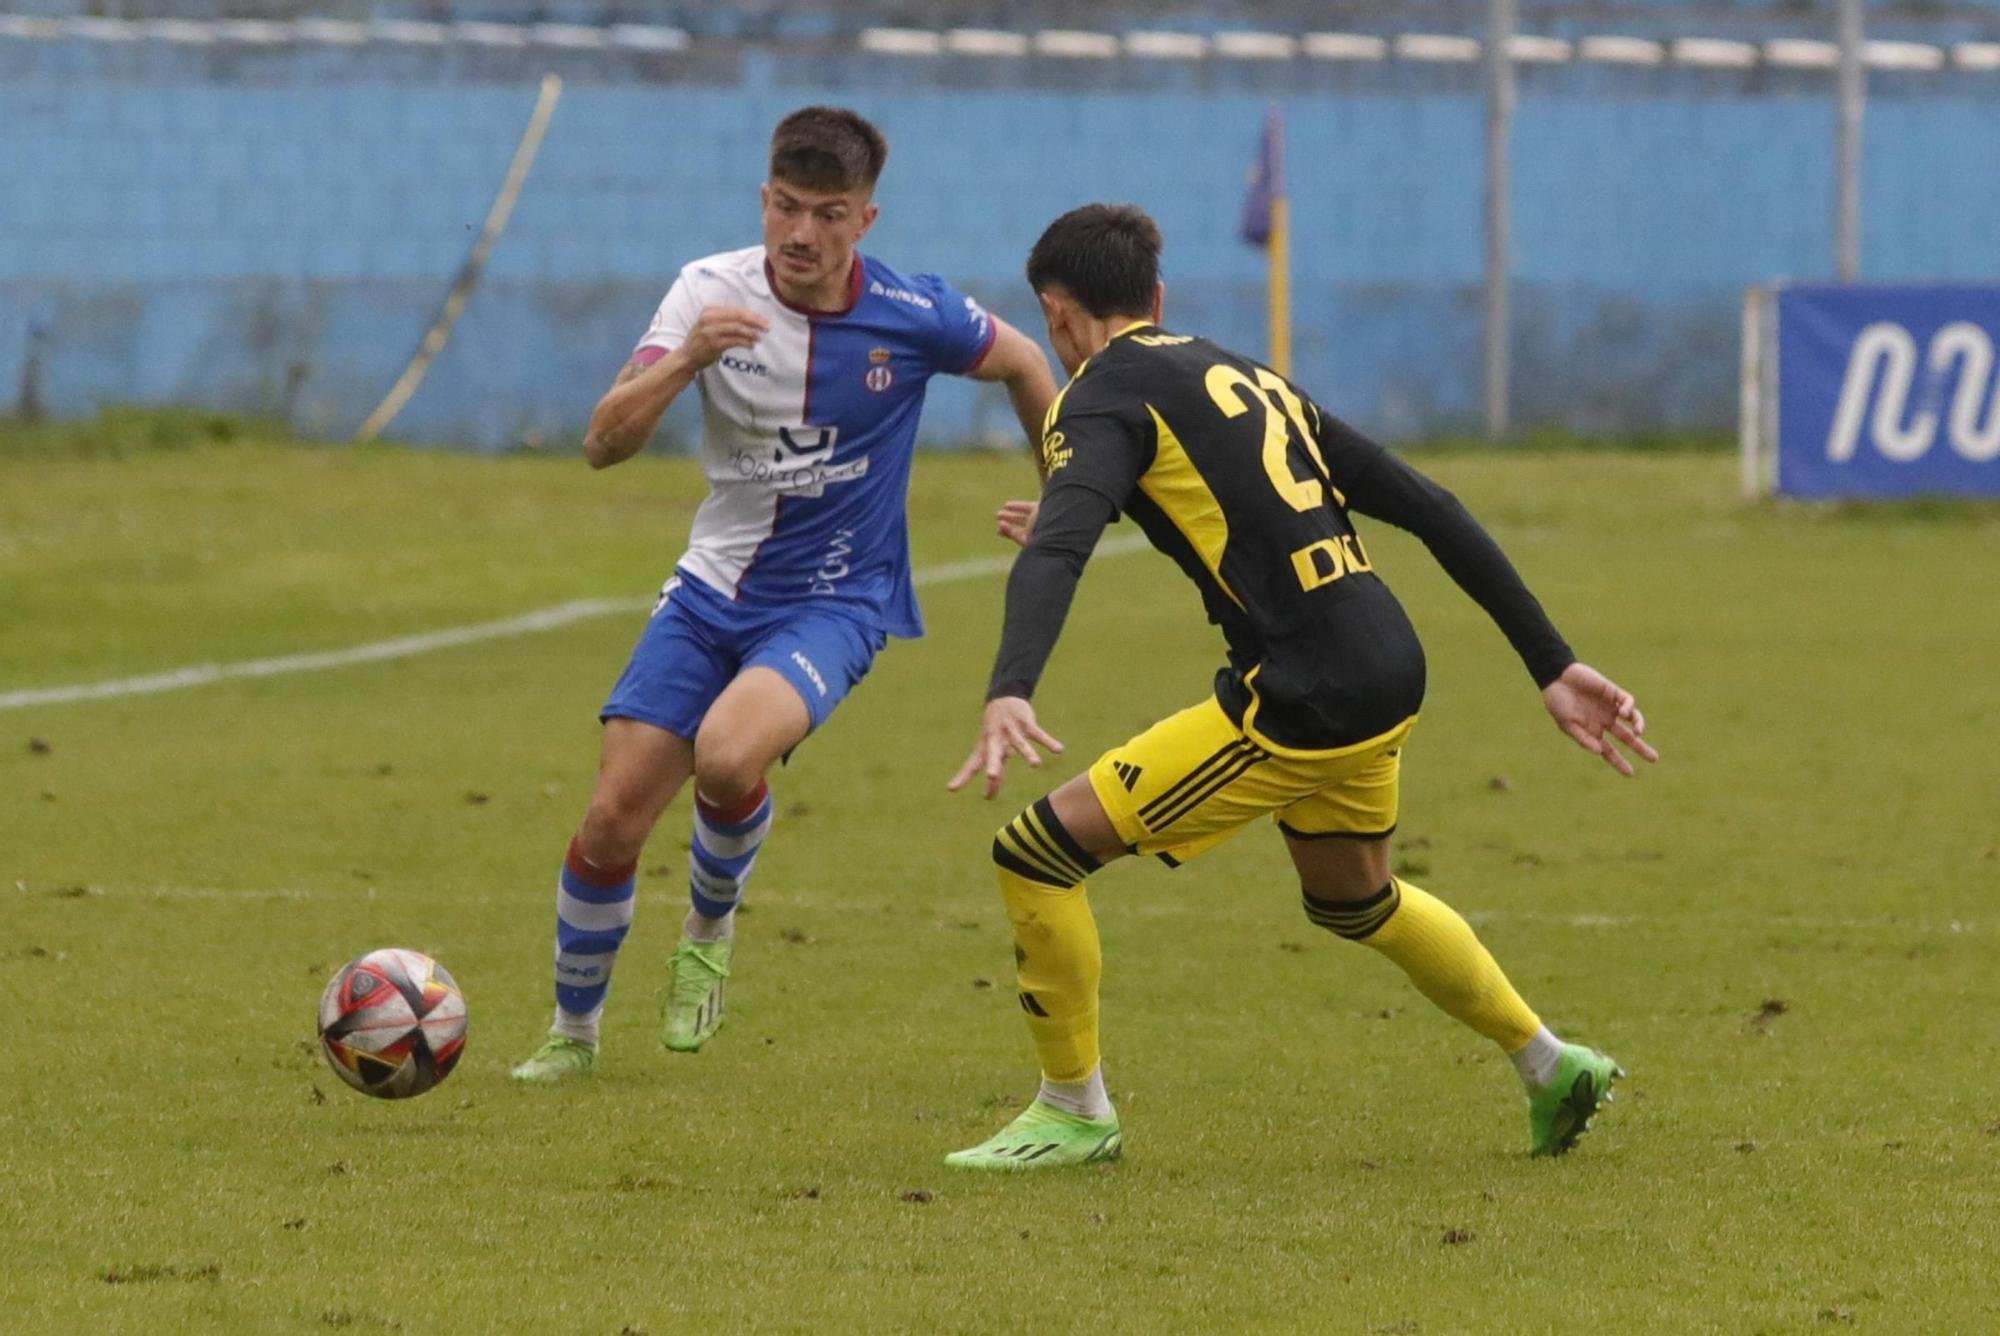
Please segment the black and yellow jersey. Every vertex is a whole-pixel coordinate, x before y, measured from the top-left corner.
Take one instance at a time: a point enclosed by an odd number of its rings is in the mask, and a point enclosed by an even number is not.
[[[1216,697],[1234,720],[1259,744],[1285,752],[1329,751],[1375,737],[1418,712],[1426,683],[1423,653],[1411,623],[1379,574],[1348,512],[1380,518],[1418,535],[1457,582],[1494,617],[1541,686],[1553,680],[1575,658],[1498,547],[1450,493],[1333,417],[1282,376],[1206,340],[1135,323],[1081,367],[1050,409],[1041,447],[1047,478],[1034,534],[1010,577],[1005,630],[989,696],[1030,695],[1058,635],[1078,574],[1103,529],[1121,510],[1190,578],[1228,645],[1228,664],[1216,676]]]

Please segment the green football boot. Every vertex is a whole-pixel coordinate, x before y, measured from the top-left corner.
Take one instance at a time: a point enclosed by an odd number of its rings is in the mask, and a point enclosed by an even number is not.
[[[1625,1073],[1612,1058],[1585,1045],[1565,1043],[1554,1078],[1548,1085],[1530,1090],[1531,1156],[1560,1156],[1571,1149],[1588,1128],[1595,1114],[1612,1099],[1611,1084]]]
[[[662,1044],[672,1052],[696,1052],[719,1028],[725,1016],[725,986],[733,944],[732,938],[703,943],[684,936],[671,959],[669,988],[664,1010]]]
[[[948,1166],[982,1170],[1015,1170],[1040,1169],[1108,1162],[1120,1157],[1123,1141],[1116,1112],[1102,1118],[1088,1118],[1055,1108],[1037,1099],[996,1135],[980,1145],[945,1156]]]
[[[588,1073],[594,1065],[596,1046],[583,1041],[552,1034],[534,1054],[511,1070],[513,1080],[525,1082],[552,1083]]]

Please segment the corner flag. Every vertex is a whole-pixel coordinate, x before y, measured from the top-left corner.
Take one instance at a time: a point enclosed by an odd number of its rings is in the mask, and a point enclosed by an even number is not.
[[[1284,173],[1284,127],[1281,107],[1271,104],[1264,120],[1258,156],[1252,170],[1241,222],[1242,238],[1266,251],[1268,267],[1267,292],[1269,315],[1269,358],[1272,368],[1282,375],[1290,376],[1289,263],[1289,214]]]

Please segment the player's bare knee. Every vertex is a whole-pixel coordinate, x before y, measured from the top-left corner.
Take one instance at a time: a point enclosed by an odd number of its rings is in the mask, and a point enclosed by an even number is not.
[[[1366,900],[1378,894],[1390,880],[1389,841],[1385,838],[1301,834],[1286,828],[1286,845],[1300,879],[1301,893],[1308,905],[1315,902],[1343,905]]]
[[[586,858],[601,865],[614,866],[632,862],[638,858],[657,818],[657,805],[645,795],[612,788],[594,792],[578,835],[579,845]]]
[[[1381,891],[1388,878],[1385,874],[1377,874],[1367,868],[1354,868],[1330,872],[1320,869],[1313,875],[1300,877],[1300,889],[1303,897],[1312,901],[1343,903],[1365,900]]]
[[[699,796],[712,803],[727,806],[740,803],[754,793],[763,779],[768,760],[754,748],[732,739],[710,739],[705,734],[696,742],[695,779]]]

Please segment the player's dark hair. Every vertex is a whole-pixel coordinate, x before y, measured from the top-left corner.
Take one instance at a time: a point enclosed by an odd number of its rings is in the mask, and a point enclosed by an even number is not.
[[[1026,270],[1028,282],[1037,294],[1056,284],[1067,290],[1091,315],[1100,319],[1113,315],[1149,315],[1158,283],[1162,236],[1155,222],[1138,206],[1095,203],[1073,209],[1052,222],[1032,248]]]
[[[835,193],[874,186],[886,162],[888,143],[880,131],[866,119],[847,109],[811,105],[788,114],[777,125],[771,140],[770,176],[773,181],[783,181],[814,192]]]

